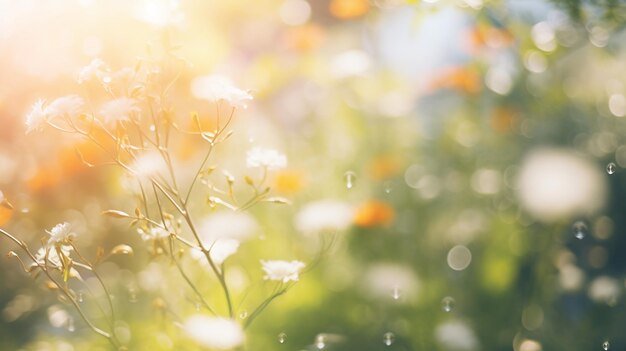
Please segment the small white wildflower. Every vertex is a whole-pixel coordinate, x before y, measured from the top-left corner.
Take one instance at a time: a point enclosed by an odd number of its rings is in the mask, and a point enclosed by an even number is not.
[[[247,152],[247,158],[246,162],[248,168],[261,167],[265,167],[270,170],[283,168],[287,166],[287,159],[285,155],[280,153],[276,150],[272,149],[266,149],[258,147],[255,147]]]
[[[295,260],[291,261],[274,260],[266,261],[261,260],[262,268],[266,274],[264,279],[268,280],[272,280],[281,281],[285,283],[292,281],[299,281],[299,272],[306,266],[303,262]]]
[[[101,60],[95,57],[90,63],[90,64],[82,68],[78,75],[78,83],[81,84],[87,81],[94,79],[100,79],[104,75],[107,70],[105,63]]]
[[[80,97],[76,95],[70,95],[58,98],[51,102],[48,106],[46,110],[50,118],[59,117],[66,117],[70,118],[78,116],[84,104],[84,100]]]
[[[224,100],[234,107],[247,108],[247,102],[254,98],[247,92],[235,87],[229,78],[219,75],[212,75],[210,76],[203,76],[193,79],[191,88],[193,95],[198,98],[214,102],[218,102]]]
[[[110,124],[114,124],[118,122],[122,122],[130,120],[133,114],[138,113],[140,110],[135,99],[123,97],[121,98],[115,99],[107,102],[103,104],[100,110],[100,114],[104,117],[106,123]]]
[[[149,229],[145,230],[142,228],[137,229],[137,232],[141,235],[142,239],[142,240],[147,241],[166,238],[169,237],[170,233],[165,229],[160,227],[150,227]]]
[[[220,265],[229,257],[236,253],[240,245],[240,241],[233,239],[220,239],[215,241],[209,249],[209,254],[212,260],[215,264]],[[191,252],[192,257],[200,262],[205,265],[208,264],[206,257],[199,248],[194,248]]]
[[[49,117],[48,112],[44,105],[45,105],[45,101],[39,98],[33,105],[30,111],[26,116],[26,120],[25,123],[27,128],[26,133],[30,133],[36,130],[41,130],[47,122]]]
[[[243,344],[245,337],[244,333],[241,327],[238,323],[231,319],[212,317],[201,315],[196,315],[189,318],[184,324],[183,329],[189,337],[202,346],[213,349],[226,350],[233,349]]]
[[[70,241],[76,237],[76,233],[72,232],[71,224],[67,222],[62,223],[58,224],[48,231],[46,231],[50,236],[48,242],[49,244],[62,243],[66,243]]]
[[[45,264],[45,258],[47,253],[47,259],[48,265],[53,267],[58,268],[62,267],[62,262],[59,256],[55,247],[41,247],[35,256],[37,263],[43,265]],[[70,257],[70,254],[72,250],[72,246],[60,246],[61,254],[66,257]]]
[[[295,219],[295,225],[298,230],[305,234],[316,234],[322,232],[332,232],[345,230],[351,225],[354,215],[354,211],[353,207],[346,203],[337,200],[327,199],[310,203],[303,207],[297,215]]]

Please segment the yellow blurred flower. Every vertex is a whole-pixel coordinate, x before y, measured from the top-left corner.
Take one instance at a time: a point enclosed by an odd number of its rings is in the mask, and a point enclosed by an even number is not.
[[[306,182],[304,173],[302,171],[295,169],[284,169],[277,172],[275,179],[275,188],[279,193],[286,194],[293,194],[298,192],[304,187]]]
[[[369,8],[369,1],[365,0],[332,0],[329,5],[329,10],[332,15],[337,18],[342,19],[347,19],[354,18],[362,16],[368,12]]]

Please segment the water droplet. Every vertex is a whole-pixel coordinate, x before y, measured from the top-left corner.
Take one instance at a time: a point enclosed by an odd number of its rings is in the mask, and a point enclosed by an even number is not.
[[[199,303],[195,303],[195,307],[196,311],[200,311],[201,307],[201,304]]]
[[[25,207],[21,209],[21,213],[29,213],[30,211],[30,209],[26,207]]]
[[[248,317],[248,313],[247,310],[242,310],[239,315],[240,320],[241,319],[244,319]]]
[[[326,345],[326,339],[324,334],[318,334],[316,337],[315,342],[315,346],[319,349],[324,349]]]
[[[616,167],[615,163],[612,162],[607,165],[606,170],[609,175],[611,175],[615,173],[617,169],[617,165]]]
[[[383,187],[386,194],[390,194],[393,190],[393,183],[390,181],[388,181],[383,184]]]
[[[606,351],[607,350],[609,350],[610,346],[610,345],[609,341],[604,341],[602,345],[602,349]]]
[[[77,300],[80,304],[81,303],[84,301],[84,293],[81,291],[79,291],[77,295]]]
[[[149,129],[152,133],[153,132],[156,130],[156,126],[153,124],[152,123],[149,127]]]
[[[108,84],[109,83],[113,80],[112,79],[110,76],[104,76],[102,79],[103,82]]]
[[[69,332],[73,332],[75,331],[75,327],[73,318],[71,317],[70,316],[67,320],[67,328]]]
[[[455,299],[449,296],[447,296],[442,299],[441,304],[442,308],[444,312],[450,312],[454,309],[455,303]]]
[[[394,343],[395,339],[395,335],[391,332],[388,332],[383,335],[383,343],[388,346],[390,346]]]
[[[394,286],[392,290],[392,294],[391,295],[394,300],[399,300],[401,296],[401,292],[399,287],[398,286]]]
[[[348,171],[344,174],[344,178],[345,184],[347,189],[351,189],[354,187],[356,180],[356,173],[352,171]]]
[[[279,343],[283,344],[285,341],[287,336],[286,333],[283,332],[278,335],[278,339]]]
[[[576,221],[572,226],[572,230],[574,234],[574,235],[577,239],[581,240],[585,237],[588,230],[587,225],[582,221]]]

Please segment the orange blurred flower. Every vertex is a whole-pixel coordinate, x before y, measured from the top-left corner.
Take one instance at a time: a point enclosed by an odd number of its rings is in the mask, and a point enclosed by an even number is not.
[[[81,141],[76,143],[68,145],[57,151],[57,155],[39,168],[26,182],[28,189],[35,192],[56,187],[63,182],[69,181],[87,172],[89,168],[84,162],[97,165],[107,161],[106,156],[99,146],[90,141]],[[98,137],[98,133],[94,133],[95,137],[102,145],[113,144],[105,139]]]
[[[324,42],[325,33],[322,27],[312,24],[308,24],[296,27],[295,27],[288,32],[286,36],[286,40],[289,46],[299,51],[304,52],[318,48]]]
[[[369,200],[361,205],[356,211],[354,222],[357,226],[364,227],[369,227],[386,226],[392,223],[395,217],[395,211],[388,203],[378,200]]]
[[[396,156],[389,155],[381,155],[371,160],[368,166],[368,172],[372,179],[377,180],[382,180],[390,178],[396,175],[400,172],[401,168],[401,163]]]
[[[293,194],[298,192],[304,187],[305,183],[305,177],[304,173],[300,170],[294,169],[283,169],[278,171],[275,177],[275,189],[279,192],[283,194]]]
[[[9,222],[13,214],[13,210],[0,206],[0,225],[4,225]]]
[[[491,122],[492,128],[496,131],[504,134],[510,132],[514,126],[518,119],[517,111],[510,107],[498,107],[493,111],[492,116]]]
[[[475,53],[486,47],[493,48],[501,48],[506,47],[512,44],[514,40],[513,35],[508,30],[483,24],[480,24],[469,30],[467,43],[469,44],[468,51],[471,53]]]
[[[347,19],[359,17],[367,13],[369,9],[369,0],[331,0],[329,6],[329,10],[332,15],[337,18],[342,19]]]
[[[482,88],[480,76],[476,70],[470,67],[451,67],[443,70],[431,83],[430,87],[434,90],[446,88],[459,90],[466,93],[473,94],[479,93]]]

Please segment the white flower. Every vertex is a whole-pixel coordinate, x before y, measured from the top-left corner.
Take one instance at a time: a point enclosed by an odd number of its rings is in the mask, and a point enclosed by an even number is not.
[[[35,256],[37,263],[43,265],[45,264],[44,258],[47,256],[48,265],[58,268],[62,267],[62,263],[60,258],[57,252],[57,247],[41,247]],[[72,250],[72,246],[60,246],[60,249],[63,256],[69,257]]]
[[[594,164],[570,151],[555,149],[542,149],[530,153],[522,164],[517,182],[517,194],[523,207],[533,216],[543,221],[552,221],[577,216],[589,215],[600,210],[605,203],[607,192],[606,176],[602,172],[602,168]]]
[[[220,211],[206,218],[199,226],[199,234],[202,241],[205,246],[209,247],[215,243],[218,239],[232,239],[242,241],[250,238],[258,229],[258,225],[254,218],[245,213],[229,211]]]
[[[26,116],[26,120],[25,123],[27,128],[26,132],[27,134],[35,130],[41,130],[47,122],[49,117],[47,109],[44,107],[45,101],[39,98],[33,105],[30,111]]]
[[[49,244],[62,243],[66,243],[75,238],[76,234],[72,231],[71,224],[67,222],[62,223],[58,224],[48,231],[46,231],[50,236],[48,242]]]
[[[138,157],[130,167],[136,176],[140,178],[148,178],[152,176],[167,171],[167,165],[161,154],[155,151],[144,154]]]
[[[292,281],[299,281],[299,272],[306,266],[303,262],[295,260],[291,261],[274,260],[266,261],[261,260],[262,268],[266,274],[264,279],[268,280],[272,280],[281,281],[285,283]]]
[[[125,97],[121,98],[115,99],[107,102],[103,104],[100,110],[100,114],[104,117],[106,123],[113,124],[117,122],[129,121],[134,113],[141,111],[137,105],[137,101],[133,99]]]
[[[102,60],[95,58],[90,63],[90,64],[82,68],[78,76],[78,83],[81,84],[92,79],[100,79],[107,70],[106,66]]]
[[[621,290],[619,282],[615,279],[607,276],[601,276],[594,279],[591,283],[588,289],[588,294],[591,299],[595,302],[600,303],[605,303],[608,305],[612,306],[616,304],[618,299],[621,294]]]
[[[69,95],[67,96],[58,98],[51,102],[48,106],[46,110],[48,115],[52,118],[57,117],[66,117],[70,118],[78,116],[84,104],[84,100],[80,97],[76,95]]]
[[[249,93],[235,87],[229,78],[219,75],[213,75],[211,76],[203,76],[195,78],[192,82],[191,90],[193,95],[197,98],[215,102],[223,100],[227,102],[234,107],[239,107],[246,108],[247,101],[254,99]]]
[[[188,336],[203,347],[222,350],[229,350],[237,347],[243,344],[245,337],[244,333],[241,327],[238,323],[231,319],[203,316],[205,315],[194,315],[184,323],[183,328]]]
[[[258,147],[255,147],[247,152],[247,167],[251,168],[256,167],[265,167],[268,169],[278,169],[283,168],[287,166],[287,159],[285,155],[280,153],[276,150],[272,149],[266,149]]]
[[[218,239],[208,248],[211,259],[215,264],[220,265],[229,257],[236,253],[240,245],[240,241],[233,239]],[[199,248],[194,248],[191,252],[192,257],[199,261],[203,264],[208,264],[206,257]]]
[[[437,340],[443,348],[451,350],[467,351],[479,349],[478,340],[474,332],[466,323],[459,321],[451,321],[438,325],[435,330],[435,336]]]
[[[310,203],[303,207],[296,216],[295,221],[295,227],[301,232],[307,234],[313,234],[327,231],[332,232],[344,230],[350,226],[353,220],[354,210],[351,206],[346,203],[335,200],[327,199]]]
[[[155,226],[145,230],[142,228],[138,228],[137,231],[141,236],[142,240],[147,241],[166,238],[169,237],[170,233],[166,229],[159,227]],[[169,223],[168,226],[169,228]]]

